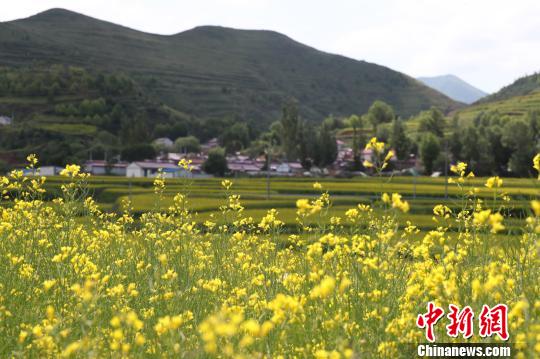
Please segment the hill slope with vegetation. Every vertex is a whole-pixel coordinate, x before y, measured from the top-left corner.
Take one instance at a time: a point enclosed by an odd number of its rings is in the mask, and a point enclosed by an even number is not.
[[[0,68],[0,114],[14,117],[13,123],[8,126],[0,126],[0,153],[5,157],[19,159],[24,158],[29,153],[37,153],[42,157],[45,164],[55,164],[59,165],[96,156],[107,159],[122,149],[127,158],[138,153],[141,157],[153,150],[147,143],[152,138],[165,133],[178,136],[186,135],[188,127],[202,137],[204,123],[166,106],[148,97],[135,82],[127,76],[97,72],[91,73],[80,67],[55,65],[49,66],[34,65],[29,67]]]
[[[502,88],[500,91],[485,97],[470,106],[458,110],[455,113],[459,118],[462,124],[466,124],[487,114],[495,114],[498,116],[509,119],[516,118],[524,118],[530,115],[531,113],[540,111],[540,74],[532,74],[534,75],[525,76],[517,80],[511,84]]]
[[[514,97],[519,96],[523,96],[531,94],[535,92],[540,91],[540,73],[536,73],[534,74],[522,77],[515,81],[511,84],[502,88],[501,90],[478,101],[480,103],[491,103],[491,102],[508,100]]]
[[[294,97],[301,103],[300,112],[308,120],[319,121],[329,114],[344,115],[367,110],[374,100],[379,99],[391,104],[399,115],[407,116],[434,105],[446,111],[457,106],[456,102],[405,75],[382,66],[322,52],[299,43],[281,34],[270,31],[251,31],[209,26],[200,27],[170,36],[147,34],[62,9],[53,9],[28,18],[0,24],[0,64],[6,66],[32,65],[36,61],[47,64],[65,64],[103,71],[126,73],[147,93],[172,108],[200,118],[221,118],[228,116],[252,123],[263,128],[278,117],[281,107],[287,98]]]
[[[480,102],[471,106],[461,109],[456,112],[459,116],[460,120],[467,122],[472,121],[483,113],[487,113],[496,112],[500,115],[510,118],[521,118],[525,116],[530,112],[539,111],[540,109],[540,91],[537,90],[524,95],[501,99],[488,102]]]

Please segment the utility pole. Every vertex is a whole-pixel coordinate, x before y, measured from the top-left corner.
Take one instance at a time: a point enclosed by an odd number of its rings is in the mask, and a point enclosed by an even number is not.
[[[128,197],[130,205],[131,205],[132,197],[132,178],[130,175],[128,185],[129,190],[128,194],[129,193]]]
[[[418,176],[416,172],[416,170],[413,174],[413,199],[416,199],[416,193],[417,191],[416,192],[417,182],[417,176]]]
[[[267,156],[266,155],[267,159],[266,180],[266,185],[267,195],[266,197],[268,201],[270,198],[270,180],[271,162],[272,142],[270,138],[270,143],[268,148],[266,152]]]

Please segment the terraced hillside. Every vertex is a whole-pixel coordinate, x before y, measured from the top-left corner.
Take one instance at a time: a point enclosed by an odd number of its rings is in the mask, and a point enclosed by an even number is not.
[[[164,36],[144,33],[61,9],[53,9],[25,19],[0,24],[0,65],[9,66],[29,65],[35,63],[75,65],[89,69],[125,72],[135,80],[143,90],[170,107],[197,117],[221,118],[225,116],[232,116],[252,122],[261,127],[276,119],[283,103],[289,96],[299,99],[303,116],[311,120],[320,120],[329,114],[342,115],[364,112],[374,100],[381,99],[392,105],[401,116],[408,116],[434,105],[446,110],[456,108],[458,104],[410,77],[382,66],[322,52],[294,41],[286,36],[272,31],[251,31],[209,26],[200,27],[170,36]]]
[[[29,67],[0,67],[0,116],[7,115],[15,117],[13,123],[8,126],[0,126],[0,154],[22,160],[30,153],[39,153],[46,164],[64,164],[70,161],[80,161],[93,153],[104,155],[104,151],[110,154],[122,146],[140,143],[148,139],[150,130],[157,124],[190,123],[188,116],[173,110],[147,96],[133,80],[126,76],[97,72],[92,73],[80,67],[51,65],[43,66],[34,65]]]
[[[531,92],[525,95],[513,97],[496,101],[488,102],[481,102],[456,112],[459,114],[460,120],[466,121],[470,121],[483,112],[489,112],[496,111],[500,113],[501,115],[511,117],[524,117],[528,112],[535,111],[540,111],[540,89]]]
[[[456,112],[463,121],[467,122],[472,120],[484,111],[484,113],[497,111],[500,115],[510,117],[522,117],[531,112],[536,111],[540,111],[540,74],[532,74],[534,75],[525,76],[517,80],[511,84],[503,88],[499,91],[480,100],[474,104]]]
[[[506,100],[518,96],[522,96],[530,94],[536,91],[540,90],[540,73],[535,73],[535,74],[524,76],[518,79],[511,84],[503,88],[499,91],[491,95],[485,97],[478,101],[480,103],[484,103],[500,101]]]

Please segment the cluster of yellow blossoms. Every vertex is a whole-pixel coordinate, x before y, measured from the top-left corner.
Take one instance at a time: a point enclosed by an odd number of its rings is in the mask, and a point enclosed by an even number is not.
[[[365,147],[365,150],[372,150],[372,156],[371,160],[364,160],[363,166],[367,168],[374,168],[377,173],[379,173],[387,167],[390,160],[395,156],[395,152],[393,150],[389,150],[385,152],[386,146],[385,142],[378,141],[376,137],[372,137]]]
[[[463,190],[456,206],[437,205],[432,209],[437,229],[422,233],[411,221],[402,229],[396,219],[411,208],[401,195],[381,193],[370,205],[362,204],[347,210],[342,221],[338,216],[322,222],[332,204],[330,195],[318,182],[313,187],[321,192],[319,197],[297,201],[297,225],[286,229],[276,210],[269,210],[259,222],[245,216],[239,196],[231,193],[233,182],[224,179],[222,186],[227,193],[221,219],[196,224],[191,218],[187,193],[178,193],[169,208],[159,208],[134,218],[127,209],[119,214],[102,212],[88,194],[79,166],[68,166],[61,174],[67,178],[58,198],[46,202],[40,180],[31,181],[17,172],[1,178],[0,237],[0,357],[179,357],[266,358],[313,357],[317,358],[410,357],[405,343],[425,342],[424,331],[416,327],[416,318],[430,300],[443,307],[453,304],[479,311],[483,305],[508,304],[510,337],[517,357],[532,358],[540,356],[540,244],[540,201],[533,199],[526,222],[517,234],[505,232],[506,211],[501,178],[489,178],[483,188],[494,192],[493,204],[477,196],[478,191],[468,186],[467,166],[462,162],[451,168],[457,176],[453,181]],[[368,145],[381,156],[380,166],[386,162],[385,145],[375,140]],[[436,335],[446,341],[464,341],[445,336],[445,325],[438,325]],[[165,190],[165,179],[158,177],[154,189],[159,196]],[[488,342],[497,340],[475,336],[470,340]],[[533,161],[533,167],[540,171],[540,154]],[[34,155],[28,159],[32,168],[38,162]],[[188,171],[188,161],[181,164]]]

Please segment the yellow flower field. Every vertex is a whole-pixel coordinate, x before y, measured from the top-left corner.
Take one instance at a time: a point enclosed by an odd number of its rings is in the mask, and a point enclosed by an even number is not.
[[[438,227],[419,240],[414,222],[399,231],[396,219],[411,207],[398,193],[381,193],[376,215],[373,206],[359,205],[328,221],[317,220],[326,217],[333,200],[320,182],[313,185],[321,193],[318,198],[297,200],[297,233],[284,236],[279,212],[271,209],[264,218],[245,217],[240,196],[234,194],[234,183],[226,180],[222,182],[224,195],[220,221],[193,222],[187,193],[178,193],[169,209],[160,210],[159,202],[167,184],[161,177],[155,180],[156,209],[135,219],[126,202],[124,214],[103,213],[88,195],[85,185],[87,178],[76,165],[69,166],[61,173],[72,180],[62,187],[62,196],[51,203],[44,200],[43,179],[24,177],[18,171],[0,179],[3,205],[0,210],[0,357],[101,357],[368,358],[409,357],[407,343],[426,342],[424,331],[416,326],[416,317],[425,311],[429,300],[446,309],[450,303],[462,307],[469,305],[479,314],[483,305],[507,304],[510,339],[517,357],[532,358],[540,356],[540,246],[540,201],[532,198],[530,214],[519,237],[501,237],[497,234],[505,228],[503,212],[505,204],[504,179],[492,178],[486,183],[499,210],[485,209],[485,203],[474,195],[478,191],[467,183],[473,176],[461,162],[452,168],[455,174],[452,182],[462,191],[460,212],[438,204],[432,212]],[[370,143],[380,157],[373,165],[382,168],[389,159],[379,141]],[[449,338],[442,322],[434,333],[441,342],[465,342],[464,338]],[[475,333],[470,342],[497,342],[497,337],[482,338]],[[539,154],[530,165],[540,171]],[[29,155],[29,167],[37,165],[37,158]]]

